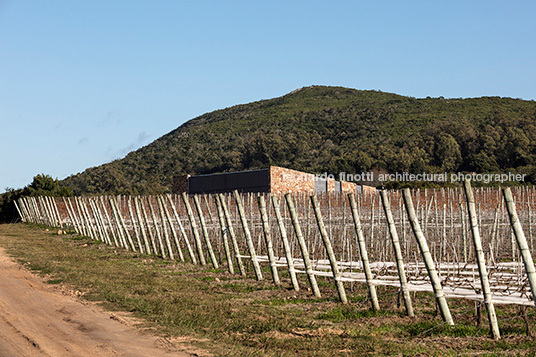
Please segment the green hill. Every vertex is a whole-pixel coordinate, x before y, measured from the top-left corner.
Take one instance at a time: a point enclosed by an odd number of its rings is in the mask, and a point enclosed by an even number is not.
[[[158,193],[170,190],[173,175],[183,173],[197,174],[259,168],[275,165],[311,172],[361,172],[374,168],[391,172],[399,171],[420,172],[466,171],[485,172],[513,171],[529,174],[529,180],[536,181],[536,102],[510,98],[490,97],[463,99],[428,98],[420,99],[375,91],[363,91],[339,87],[312,86],[300,89],[281,97],[237,106],[208,113],[189,121],[145,147],[130,153],[123,159],[89,169],[65,179],[62,184],[70,186],[75,194],[95,194],[106,193],[129,194]]]

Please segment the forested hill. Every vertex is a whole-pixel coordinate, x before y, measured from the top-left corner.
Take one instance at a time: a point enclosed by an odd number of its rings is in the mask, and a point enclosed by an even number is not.
[[[131,194],[156,193],[170,190],[173,175],[182,173],[197,174],[260,168],[275,165],[316,173],[361,172],[374,168],[387,171],[430,172],[457,171],[494,172],[509,170],[529,174],[531,180],[536,181],[536,102],[510,98],[490,97],[463,99],[428,98],[420,99],[375,91],[363,91],[339,87],[314,86],[300,89],[278,98],[241,105],[208,113],[189,121],[150,144],[128,155],[123,159],[92,168],[64,180],[62,184],[70,186],[75,194],[112,193]]]

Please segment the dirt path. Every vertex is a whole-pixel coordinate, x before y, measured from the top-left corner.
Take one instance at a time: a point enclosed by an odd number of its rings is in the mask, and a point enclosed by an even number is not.
[[[140,334],[128,319],[104,311],[97,306],[61,293],[58,288],[45,283],[38,277],[16,263],[0,247],[0,356],[190,356],[204,353],[200,351],[189,350],[176,341]]]

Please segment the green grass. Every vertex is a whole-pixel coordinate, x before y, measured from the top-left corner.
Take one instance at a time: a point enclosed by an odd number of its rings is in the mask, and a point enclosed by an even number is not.
[[[456,323],[455,327],[444,326],[435,312],[433,297],[426,293],[412,294],[416,318],[405,317],[403,307],[398,309],[396,289],[389,287],[377,287],[381,308],[379,312],[371,312],[366,289],[362,284],[348,284],[347,291],[350,303],[344,306],[338,300],[334,284],[327,278],[321,288],[322,298],[313,298],[305,276],[299,276],[301,291],[293,291],[288,277],[283,278],[281,287],[274,287],[268,274],[262,282],[256,281],[251,270],[246,278],[226,273],[224,269],[217,269],[170,261],[126,251],[76,236],[59,236],[52,231],[46,232],[42,226],[14,225],[0,225],[0,245],[19,261],[45,277],[50,284],[64,284],[83,293],[83,298],[100,302],[107,310],[128,311],[144,321],[144,327],[149,327],[158,333],[171,336],[192,336],[199,346],[220,355],[298,356],[367,355],[448,355],[484,353],[489,354],[507,353],[526,355],[536,351],[536,342],[525,335],[525,326],[516,307],[497,307],[503,341],[493,341],[488,336],[489,330],[484,309],[481,326],[476,326],[472,302],[461,300],[448,300]],[[536,329],[532,320],[532,330]]]

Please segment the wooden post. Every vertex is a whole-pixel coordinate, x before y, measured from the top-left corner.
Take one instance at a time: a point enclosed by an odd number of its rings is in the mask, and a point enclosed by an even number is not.
[[[476,258],[481,282],[484,300],[489,318],[490,328],[492,338],[496,340],[500,339],[500,334],[499,330],[490,288],[487,271],[484,254],[481,241],[479,230],[474,197],[470,182],[470,180],[464,180],[464,188],[466,196],[467,207],[469,216]]]
[[[415,212],[411,196],[410,190],[407,188],[403,190],[403,196],[409,220],[420,249],[431,283],[439,309],[443,320],[449,325],[454,325],[454,323],[445,297],[443,291],[439,277],[425,238],[418,221]]]
[[[133,251],[137,251],[134,243],[129,233],[123,217],[120,209],[116,201],[112,198],[112,201],[115,206],[117,214],[118,214],[119,221],[125,233],[125,234],[126,239],[125,244],[128,250],[128,245]]]
[[[285,197],[292,222],[294,229],[299,245],[308,279],[313,293],[316,297],[321,297],[310,259],[309,254],[306,243],[305,243],[294,204],[291,194],[287,193]]]
[[[130,217],[132,225],[136,238],[138,248],[141,253],[143,253],[143,247],[141,241],[140,233],[136,224],[136,220],[133,212],[132,205],[132,198],[131,195],[128,199],[127,204]]]
[[[155,249],[155,252],[160,251],[160,255],[165,259],[167,257],[166,254],[164,247],[162,236],[160,232],[160,230],[158,226],[158,222],[156,217],[155,210],[153,207],[152,201],[150,195],[148,198],[148,203],[149,209],[153,223],[153,226],[155,230],[158,244],[158,249],[159,250]]]
[[[20,217],[22,222],[25,222],[26,221],[25,217],[21,211],[21,208],[20,210],[18,203],[17,205],[17,201],[13,201],[17,211]]]
[[[353,193],[348,193],[347,195],[349,200],[353,218],[355,231],[358,238],[358,243],[363,267],[365,275],[366,282],[373,311],[378,311],[380,308],[379,304],[376,290],[375,286],[372,282],[373,278],[369,263],[365,239],[362,229],[355,197]]]
[[[50,219],[51,222],[53,227],[61,227],[57,216],[56,215],[53,206],[53,202],[51,197],[49,196],[43,196],[44,200],[49,213]]]
[[[209,238],[208,232],[205,221],[201,206],[197,195],[194,195],[193,198],[194,202],[198,215],[202,229],[202,231],[205,241],[207,249],[209,253],[209,256],[212,262],[213,267],[218,270],[219,266],[213,250],[212,245]]]
[[[172,209],[172,211],[179,227],[179,229],[184,240],[190,257],[193,264],[197,264],[197,262],[194,251],[191,247],[189,240],[184,228],[177,211],[174,203],[170,194],[166,195],[166,196],[170,205]],[[177,241],[177,246],[179,250],[180,248],[178,243]]]
[[[187,212],[194,237],[199,260],[202,265],[206,265],[206,262],[202,248],[202,244],[197,227],[195,219],[188,197],[185,192],[182,192],[182,198],[187,210]]]
[[[410,292],[408,288],[403,257],[394,220],[392,214],[389,199],[385,190],[381,190],[380,193],[385,214],[393,247],[394,248],[396,261],[401,289],[405,305],[408,316],[414,317],[414,314],[411,301]]]
[[[35,216],[32,208],[27,197],[21,197],[20,200],[21,206],[24,207],[25,210],[28,216],[28,218],[29,222],[36,223]]]
[[[31,218],[31,222],[36,223],[38,223],[38,218],[33,205],[32,201],[30,197],[25,197],[24,200],[25,207],[26,207],[28,212],[29,212]]]
[[[498,204],[495,210],[494,219],[491,233],[490,242],[490,258],[493,263],[495,261],[494,254],[496,244],[496,240],[498,229],[499,213],[499,209],[500,205]]]
[[[35,198],[33,197],[27,197],[27,202],[29,207],[32,212],[33,218],[34,223],[39,224],[41,223],[40,211],[39,211],[35,201]]]
[[[119,238],[118,238],[120,242],[120,246],[128,250],[128,245],[127,245],[125,236],[123,232],[118,213],[114,204],[113,197],[114,196],[110,196],[108,199],[110,206],[112,214],[112,217],[114,221],[117,233]]]
[[[468,259],[467,240],[467,234],[466,230],[464,210],[461,203],[460,202],[461,220],[462,239],[463,243],[463,251],[464,263],[467,264]]]
[[[101,241],[106,242],[104,243],[109,244],[104,228],[104,224],[102,222],[95,203],[94,200],[90,199],[89,202],[90,208],[92,212],[97,227],[97,231]]]
[[[57,218],[60,229],[63,225],[63,221],[61,216],[57,207],[56,199],[54,197],[50,197],[51,202],[53,210]]]
[[[280,285],[280,280],[276,264],[273,250],[273,246],[271,236],[270,226],[269,225],[267,212],[265,199],[262,195],[258,197],[258,205],[261,217],[262,222],[266,248],[273,279],[275,285]]]
[[[218,195],[226,221],[227,227],[231,240],[235,256],[239,269],[241,275],[246,276],[245,268],[244,267],[238,245],[231,218],[230,214],[227,208],[227,205],[225,201],[225,197],[220,193]]]
[[[144,227],[144,223],[142,217],[139,199],[136,195],[136,197],[134,197],[134,207],[136,214],[137,220],[139,224],[140,228],[141,236],[143,239],[143,243],[140,247],[140,249],[142,253],[151,254],[151,250],[149,241],[146,232],[146,228]]]
[[[285,226],[281,215],[279,203],[275,196],[271,196],[272,205],[274,209],[275,214],[278,224],[284,248],[287,265],[292,284],[295,291],[299,291],[299,286],[296,274],[293,260]]]
[[[30,200],[31,203],[35,213],[37,219],[36,219],[38,224],[46,224],[44,217],[44,216],[37,200],[35,197],[31,197]]]
[[[79,206],[84,218],[84,221],[86,226],[87,234],[88,232],[90,238],[94,240],[96,239],[94,232],[94,229],[88,213],[86,205],[82,197],[77,198],[79,202]]]
[[[113,228],[109,222],[110,221],[105,220],[105,216],[101,211],[101,205],[104,211],[106,209],[105,208],[102,204],[102,197],[97,197],[95,201],[95,206],[102,223],[104,232],[106,236],[108,244],[113,245],[114,245],[114,241],[112,240],[113,234]],[[110,235],[108,232],[107,226],[108,227],[110,231]]]
[[[75,214],[76,213],[72,210],[72,206],[69,206],[69,205],[65,197],[63,199],[62,197],[65,206],[67,210],[68,214],[70,218],[71,223],[74,228],[75,232],[79,233],[80,235],[80,231]]]
[[[179,259],[183,262],[185,261],[183,253],[179,243],[178,235],[174,226],[170,215],[163,197],[160,197],[162,208],[165,214],[167,221],[169,224],[177,250],[179,255]],[[169,246],[170,253],[171,255],[172,250],[171,246]],[[172,258],[173,260],[173,255]]]
[[[511,225],[523,260],[533,299],[536,304],[536,272],[530,250],[516,211],[516,208],[510,188],[503,189],[503,193],[510,220]]]
[[[108,231],[107,222],[105,219],[100,207],[100,202],[99,197],[96,197],[94,201],[94,205],[97,215],[98,216],[102,226],[103,231],[107,244],[111,245],[115,244],[114,243]],[[108,228],[111,230],[111,227]]]
[[[113,244],[116,246],[120,246],[119,242],[115,232],[114,231],[114,227],[108,213],[105,203],[104,197],[100,195],[99,202],[101,207],[103,208],[104,216],[106,218],[106,222],[109,227],[111,236],[112,236],[113,240]]]
[[[236,202],[240,217],[245,237],[246,241],[250,254],[250,258],[252,262],[257,280],[263,280],[262,272],[258,261],[249,228],[247,222],[245,211],[239,194],[237,190],[233,190],[233,194]]]
[[[162,228],[166,245],[169,255],[170,259],[174,261],[174,254],[171,245],[169,234],[167,228],[166,221],[166,217],[164,211],[165,210],[163,201],[162,200],[161,196],[155,196],[158,206],[159,211],[160,213],[160,217],[162,224]]]
[[[52,218],[49,208],[48,204],[48,200],[46,200],[46,196],[40,196],[37,198],[43,210],[45,217],[47,226],[55,226],[55,224]]]
[[[20,206],[19,213],[21,216],[21,220],[24,222],[28,222],[29,220],[29,216],[25,208],[22,198],[20,198],[15,202],[18,202],[17,207],[18,209]]]
[[[28,222],[32,222],[32,218],[31,214],[26,205],[26,202],[24,198],[22,197],[18,199],[19,205],[22,209],[25,215],[27,223]]]
[[[334,280],[335,280],[336,285],[340,300],[343,304],[347,304],[348,301],[343,283],[341,279],[341,273],[338,267],[337,262],[330,240],[330,238],[324,224],[317,197],[315,195],[311,195],[310,197],[313,208],[319,229],[321,237],[323,241],[330,263]]]
[[[151,254],[157,255],[158,253],[158,249],[156,243],[155,237],[151,228],[151,224],[149,224],[148,214],[143,202],[143,196],[140,202],[140,207],[143,215],[145,226],[147,230],[149,237],[149,241],[151,245]],[[151,203],[148,196],[146,196],[145,200],[150,208]],[[153,222],[152,227],[156,224]]]
[[[43,205],[47,213],[48,219],[51,226],[54,227],[58,226],[58,225],[52,206],[50,198],[50,196],[43,196],[41,197],[43,204]]]
[[[222,237],[228,269],[230,274],[234,274],[234,267],[230,250],[228,242],[228,236],[229,230],[225,222],[225,219],[220,198],[216,193],[215,198],[217,210],[221,231]]]

